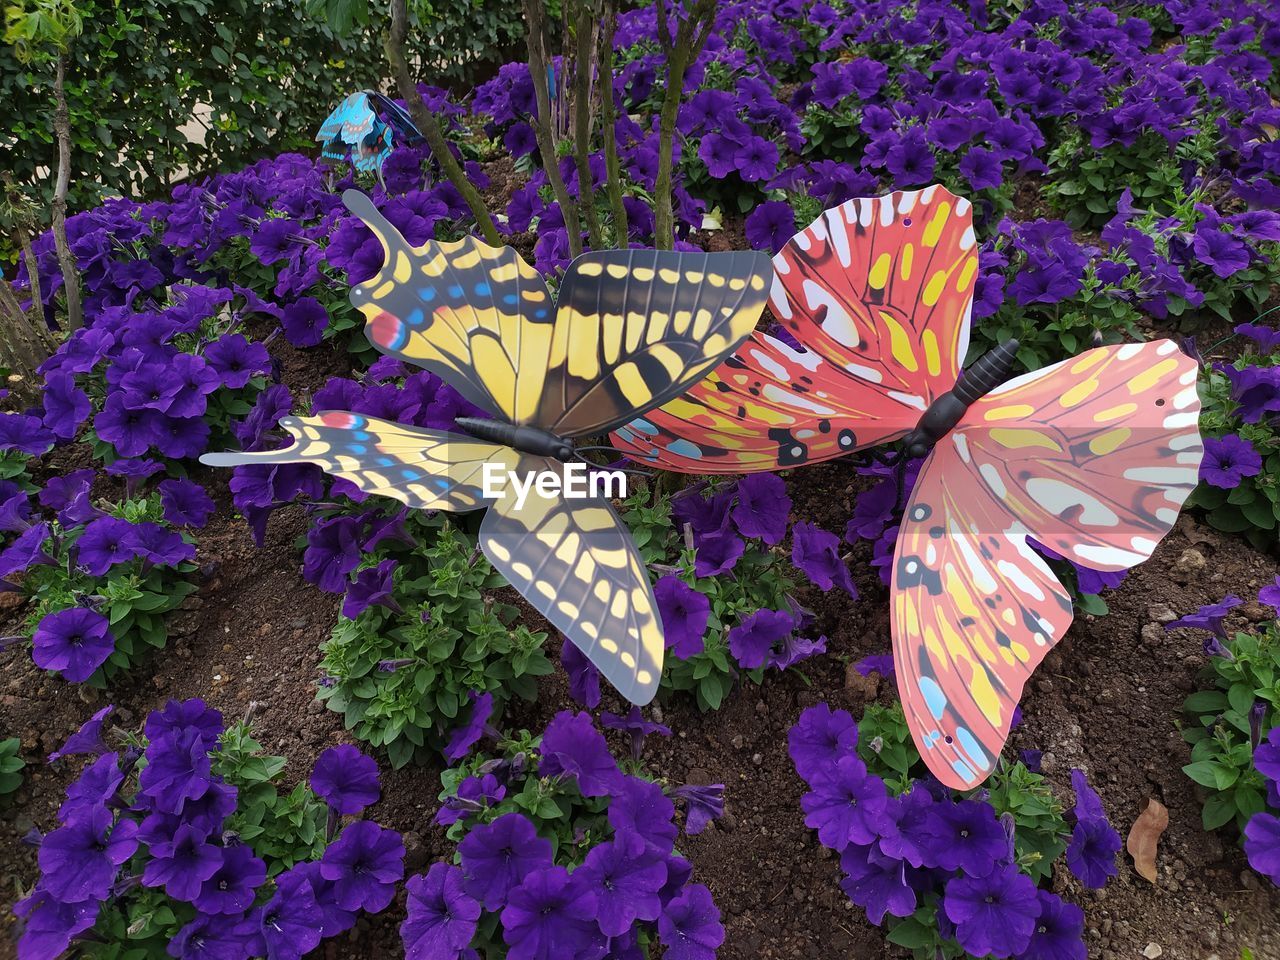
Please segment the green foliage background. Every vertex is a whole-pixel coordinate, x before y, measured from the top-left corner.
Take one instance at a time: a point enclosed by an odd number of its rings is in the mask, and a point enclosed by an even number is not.
[[[70,209],[91,207],[103,195],[161,196],[187,171],[193,176],[242,167],[263,156],[313,147],[314,130],[345,94],[371,86],[388,90],[381,40],[387,5],[379,0],[77,0],[84,32],[71,43],[68,86],[73,143]],[[52,193],[56,151],[52,127],[53,63],[23,66],[9,45],[0,48],[0,164],[42,208]],[[462,78],[485,52],[505,51],[522,36],[517,4],[498,0],[413,0],[409,6],[420,28],[411,32],[422,79],[444,85],[451,78]],[[189,143],[179,130],[199,103],[213,107],[203,145]]]

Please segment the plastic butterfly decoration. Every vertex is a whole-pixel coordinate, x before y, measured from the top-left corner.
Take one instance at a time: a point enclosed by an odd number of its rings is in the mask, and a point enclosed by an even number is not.
[[[1072,622],[1072,599],[1028,541],[1029,537],[1087,568],[1118,572],[1148,559],[1197,483],[1202,446],[1198,428],[1197,364],[1169,340],[1102,347],[1005,382],[1015,357],[1017,342],[1004,343],[963,372],[978,258],[969,202],[937,186],[843,203],[790,240],[774,260],[771,309],[799,348],[760,332],[690,393],[614,432],[614,444],[637,460],[688,473],[740,473],[798,466],[899,439],[907,457],[927,456],[900,524],[892,571],[891,626],[899,692],[913,737],[929,767],[942,782],[961,789],[974,787],[989,774],[1007,738],[1015,708],[1027,679]]]
[[[314,138],[322,144],[322,157],[338,161],[349,160],[358,171],[378,171],[392,151],[396,137],[406,143],[422,142],[423,137],[405,110],[389,98],[375,91],[367,90],[348,95],[327,117]]]
[[[719,365],[753,330],[766,302],[770,265],[766,254],[615,250],[583,254],[569,266],[554,302],[541,276],[510,247],[493,248],[471,237],[412,248],[363,193],[348,189],[342,200],[379,237],[386,256],[379,274],[351,290],[351,301],[367,318],[365,334],[379,351],[434,372],[494,419],[458,418],[470,435],[407,426],[340,410],[279,421],[297,442],[278,452],[205,454],[201,461],[213,465],[310,462],[372,494],[384,495],[421,509],[468,511],[486,508],[478,539],[487,558],[527,600],[586,654],[623,696],[642,706],[653,698],[663,666],[664,639],[646,570],[627,529],[604,497],[566,498],[528,483],[530,476],[557,469],[575,457],[574,439],[605,433],[676,397]],[[514,478],[496,499],[484,496],[488,472]]]

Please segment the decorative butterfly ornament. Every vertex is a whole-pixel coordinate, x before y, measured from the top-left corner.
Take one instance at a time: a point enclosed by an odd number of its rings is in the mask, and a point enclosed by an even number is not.
[[[461,512],[487,508],[478,539],[487,558],[530,603],[585,653],[622,695],[641,706],[653,698],[661,673],[665,643],[646,569],[625,526],[603,495],[569,499],[530,481],[576,458],[574,440],[607,432],[678,396],[722,362],[754,328],[766,301],[770,260],[760,253],[681,253],[646,250],[588,252],[570,264],[554,301],[541,276],[510,247],[493,248],[471,237],[412,248],[363,193],[348,189],[342,200],[379,237],[386,256],[379,274],[351,290],[351,301],[367,317],[366,335],[377,349],[434,373],[494,418],[459,418],[457,423],[474,436],[402,425],[350,412],[327,412],[279,421],[297,442],[278,452],[206,454],[201,461],[215,466],[308,461],[370,493],[391,497],[413,507]],[[486,474],[514,478],[497,496],[486,496]]]
[[[338,161],[350,161],[358,171],[380,171],[382,164],[391,153],[396,139],[406,143],[422,142],[423,137],[405,110],[392,100],[377,91],[365,90],[347,96],[324,121],[314,139],[322,143],[322,157]]]
[[[614,444],[638,461],[690,473],[740,473],[794,467],[900,439],[907,457],[927,456],[899,527],[891,583],[891,624],[898,689],[915,742],[932,772],[949,787],[973,788],[992,772],[1026,681],[1073,620],[1071,597],[1028,540],[1032,539],[1080,565],[1103,571],[1126,570],[1149,557],[1197,483],[1202,447],[1198,426],[1197,364],[1169,340],[1103,347],[1005,382],[1016,356],[1017,341],[1001,345],[963,372],[978,259],[969,203],[936,186],[849,202],[826,212],[775,255],[771,310],[800,349],[767,334],[754,334],[732,358],[684,396],[614,432]]]

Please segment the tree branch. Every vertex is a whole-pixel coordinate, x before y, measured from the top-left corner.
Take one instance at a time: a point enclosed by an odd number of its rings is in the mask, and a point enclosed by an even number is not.
[[[683,94],[684,76],[688,66],[699,56],[709,36],[714,17],[715,0],[698,0],[684,19],[677,18],[676,38],[671,40],[664,0],[657,0],[659,42],[667,59],[667,77],[665,95],[660,115],[659,138],[659,163],[655,189],[655,246],[659,249],[674,249],[674,216],[672,204],[673,144],[678,111]]]
[[[495,247],[503,245],[503,240],[487,207],[479,192],[467,177],[461,165],[453,155],[439,122],[419,94],[409,69],[405,53],[405,41],[408,27],[407,0],[391,0],[391,16],[390,27],[384,39],[384,48],[401,97],[405,102],[409,113],[446,177],[466,202],[486,242]]]
[[[533,126],[547,179],[561,211],[567,232],[570,255],[575,258],[582,252],[581,229],[577,207],[570,196],[560,173],[554,134],[551,123],[550,96],[545,49],[545,25],[543,0],[522,0],[525,11],[529,67],[536,97],[537,115]]]
[[[594,181],[590,167],[590,152],[592,129],[591,97],[592,91],[592,71],[595,58],[595,48],[598,43],[597,4],[583,0],[577,2],[576,33],[577,48],[574,66],[574,148],[578,182],[578,199],[585,221],[590,245],[594,250],[603,247],[602,231],[594,200]]]
[[[67,312],[67,330],[74,331],[81,327],[83,321],[78,270],[67,240],[66,229],[66,215],[70,173],[70,131],[68,106],[65,91],[65,54],[60,54],[56,60],[54,126],[58,149],[58,170],[55,190],[51,206],[54,240],[64,284]]]
[[[601,22],[602,32],[597,45],[598,64],[596,85],[598,92],[606,166],[606,183],[614,224],[615,246],[625,248],[629,246],[628,219],[623,199],[620,165],[617,147],[614,93],[613,48],[617,19],[616,0],[603,0]]]

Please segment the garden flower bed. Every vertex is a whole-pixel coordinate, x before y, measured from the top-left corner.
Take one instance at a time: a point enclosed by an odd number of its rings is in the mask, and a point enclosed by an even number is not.
[[[719,9],[706,49],[690,67],[676,124],[676,249],[777,251],[796,230],[849,198],[938,183],[972,200],[980,259],[973,313],[975,352],[1017,336],[1019,367],[1033,370],[1101,342],[1177,337],[1200,362],[1206,456],[1191,504],[1149,561],[1125,575],[1095,572],[1048,554],[1076,601],[1076,622],[1029,683],[1001,768],[983,790],[960,798],[926,776],[896,702],[885,586],[898,525],[896,479],[848,458],[788,472],[636,492],[620,508],[652,573],[670,649],[657,703],[635,714],[478,554],[474,524],[408,510],[302,465],[200,466],[203,452],[280,448],[280,417],[334,408],[435,429],[481,412],[439,378],[372,351],[347,292],[381,268],[383,247],[339,199],[344,187],[361,188],[412,245],[473,231],[472,210],[420,146],[397,146],[377,178],[288,152],[144,203],[116,199],[68,218],[68,240],[81,273],[86,320],[42,366],[39,398],[0,417],[0,878],[19,904],[4,920],[22,958],[55,957],[73,936],[86,956],[467,956],[546,956],[549,936],[571,957],[915,956],[1280,958],[1280,762],[1280,564],[1280,299],[1280,13],[1268,2],[1162,3],[1120,11],[1092,3],[899,4],[748,1]],[[569,237],[529,121],[535,94],[526,63],[509,63],[464,96],[421,87],[508,242],[551,278],[570,261]],[[621,14],[615,39],[616,138],[630,241],[652,243],[664,70],[652,8]],[[1153,799],[1169,813],[1151,865],[1121,847]],[[56,314],[61,279],[51,235],[35,239],[43,300]],[[600,216],[615,227],[600,150],[588,159]],[[559,173],[583,207],[571,158]]]

